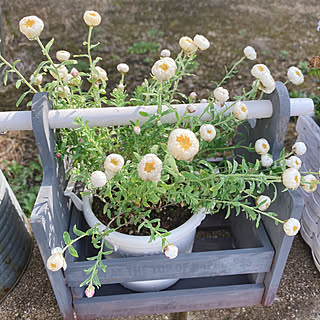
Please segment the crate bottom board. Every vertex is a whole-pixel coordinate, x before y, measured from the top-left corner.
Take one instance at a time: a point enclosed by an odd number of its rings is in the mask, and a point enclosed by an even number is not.
[[[118,284],[106,285],[101,287],[94,298],[83,298],[78,300],[74,300],[74,308],[79,319],[88,319],[111,318],[119,316],[140,315],[146,315],[177,312],[202,310],[256,305],[261,303],[265,285],[261,284],[248,283],[249,279],[247,275],[236,276],[204,278],[199,278],[179,280],[178,283],[164,291],[143,293],[136,293],[124,288]]]

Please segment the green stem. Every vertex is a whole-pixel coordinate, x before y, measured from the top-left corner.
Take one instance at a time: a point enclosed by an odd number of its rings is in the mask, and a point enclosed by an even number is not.
[[[93,28],[91,25],[89,28],[87,44],[87,50],[89,62],[91,74],[91,78],[92,80],[94,79],[93,74],[93,64],[91,54],[91,37]]]
[[[218,87],[220,87],[233,72],[234,70],[237,66],[238,65],[247,57],[243,56],[242,58],[235,63],[231,69],[227,72],[225,76],[217,86]]]
[[[159,88],[157,97],[158,103],[157,113],[158,115],[158,120],[160,120],[162,111],[162,95],[163,85],[161,81],[160,84],[160,88]]]
[[[82,238],[86,236],[88,236],[90,235],[86,233],[74,239],[67,245],[63,248],[62,253],[63,254],[69,246],[73,246],[71,245],[76,242]]]
[[[15,67],[16,66],[11,65],[0,53],[0,59],[18,75],[25,83],[34,93],[37,93],[38,92],[24,77]]]

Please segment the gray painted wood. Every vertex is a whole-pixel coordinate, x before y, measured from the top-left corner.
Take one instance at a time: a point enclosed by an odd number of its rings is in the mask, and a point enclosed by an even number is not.
[[[156,314],[160,313],[204,310],[218,308],[223,308],[254,305],[260,303],[264,288],[262,284],[250,284],[248,285],[230,286],[222,287],[185,290],[180,290],[178,297],[176,291],[163,291],[152,293],[137,293],[123,296],[119,295],[107,297],[94,297],[90,299],[83,299],[75,301],[74,306],[79,319],[93,319],[119,316],[140,315]]]
[[[315,264],[319,271],[320,271],[320,217],[320,188],[319,185],[315,193],[309,194],[302,190],[301,191],[301,195],[303,196],[305,203],[305,207],[303,212],[301,221],[302,227],[300,232],[304,240],[311,248]],[[298,136],[297,140],[305,143],[307,147],[306,153],[300,157],[303,163],[302,170],[305,171],[310,170],[314,172],[318,171],[320,167],[320,128],[314,117],[306,116],[302,116],[298,118],[297,127]]]
[[[53,131],[49,129],[48,118],[48,112],[52,107],[45,93],[39,93],[34,96],[32,103],[32,121],[35,138],[43,166],[43,180],[31,217],[31,224],[33,232],[40,250],[44,265],[51,254],[51,249],[58,246],[63,247],[63,232],[69,228],[70,213],[67,206],[66,200],[63,196],[64,176],[63,172],[57,163],[54,158],[54,149],[55,145]],[[64,319],[73,319],[72,300],[70,290],[66,285],[64,275],[62,271],[52,272],[47,270],[49,278],[57,300],[59,307]]]

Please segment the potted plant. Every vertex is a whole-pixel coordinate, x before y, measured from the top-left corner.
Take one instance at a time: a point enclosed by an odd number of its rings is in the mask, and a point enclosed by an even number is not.
[[[67,267],[63,254],[67,249],[74,256],[78,255],[72,244],[84,237],[91,237],[93,246],[98,250],[98,254],[87,259],[95,262],[86,272],[88,276],[81,285],[87,286],[85,293],[89,298],[94,295],[95,287],[99,287],[98,270],[106,271],[106,265],[101,262],[104,256],[119,256],[159,254],[163,251],[168,258],[173,259],[181,252],[191,252],[195,230],[206,214],[214,214],[225,208],[227,219],[234,207],[237,215],[244,214],[258,226],[262,215],[267,216],[281,224],[288,235],[295,235],[300,229],[299,220],[292,218],[283,222],[276,213],[267,211],[270,204],[276,197],[277,183],[281,183],[288,189],[296,189],[301,185],[305,190],[315,191],[318,182],[311,174],[304,177],[299,172],[298,160],[291,154],[302,155],[305,151],[304,143],[296,143],[289,154],[282,152],[279,159],[273,159],[268,152],[270,148],[268,141],[262,137],[256,141],[254,146],[242,146],[240,142],[230,143],[236,134],[236,128],[248,119],[248,106],[243,102],[274,91],[275,82],[268,68],[263,64],[255,64],[250,71],[255,79],[251,88],[235,98],[235,102],[229,103],[229,91],[222,87],[237,72],[236,68],[245,59],[256,60],[256,52],[250,45],[244,49],[244,56],[231,67],[221,81],[215,82],[216,88],[207,99],[197,104],[197,95],[193,92],[187,96],[178,91],[180,79],[190,75],[188,69],[195,62],[196,54],[209,48],[210,43],[204,36],[182,37],[179,42],[181,51],[175,60],[168,49],[162,50],[160,59],[155,62],[151,70],[151,78],[136,88],[130,96],[126,89],[125,74],[130,71],[127,64],[119,64],[117,68],[120,76],[119,84],[107,96],[106,91],[108,77],[106,71],[98,65],[101,57],[93,58],[91,52],[96,45],[91,44],[92,31],[102,20],[96,11],[85,11],[84,20],[89,27],[88,39],[85,43],[86,53],[71,57],[70,53],[64,50],[57,51],[56,57],[59,63],[54,63],[49,53],[53,40],[44,46],[39,37],[44,26],[42,20],[35,16],[24,17],[20,22],[20,30],[31,40],[37,41],[47,59],[40,64],[31,77],[30,83],[18,70],[15,63],[11,64],[0,55],[2,62],[19,75],[17,87],[25,83],[28,89],[19,100],[18,105],[28,93],[46,92],[56,108],[98,108],[112,106],[115,113],[130,106],[145,106],[149,111],[139,111],[140,118],[135,122],[128,120],[128,126],[90,127],[89,123],[80,118],[75,119],[76,127],[72,129],[60,129],[57,133],[56,157],[72,164],[66,170],[71,182],[79,182],[84,188],[81,193],[85,217],[91,228],[85,231],[73,229],[78,238],[72,239],[68,232],[64,233],[65,248],[55,247],[47,262],[47,268],[53,272]],[[173,284],[178,279],[166,279],[156,283],[125,283],[124,285],[135,290],[160,290]],[[259,156],[255,163],[251,163],[243,157],[236,157],[234,151],[242,148]],[[86,72],[78,72],[75,59],[88,59],[90,69]],[[274,190],[273,200],[263,193],[271,186]],[[188,104],[181,108],[173,105],[182,101]],[[295,68],[293,77],[300,77],[300,70]],[[43,85],[44,74],[49,74],[49,80]],[[77,199],[67,187],[67,193]],[[207,160],[219,157],[220,161]]]

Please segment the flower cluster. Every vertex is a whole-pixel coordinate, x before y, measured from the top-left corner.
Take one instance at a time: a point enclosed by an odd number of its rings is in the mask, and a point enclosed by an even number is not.
[[[101,260],[102,255],[111,254],[112,250],[105,252],[105,237],[110,233],[130,224],[136,226],[138,230],[146,229],[150,231],[150,242],[157,237],[162,238],[162,248],[165,256],[171,259],[177,257],[179,250],[177,245],[167,242],[168,231],[160,227],[160,218],[152,218],[153,213],[161,214],[166,207],[173,205],[187,208],[194,214],[201,207],[209,213],[216,213],[222,209],[235,210],[237,214],[244,212],[249,219],[259,224],[261,216],[266,216],[282,224],[287,235],[295,235],[301,227],[298,220],[291,218],[284,221],[268,210],[274,200],[262,193],[270,184],[275,188],[282,183],[285,188],[294,190],[300,186],[307,192],[313,192],[319,182],[311,172],[304,176],[299,171],[302,163],[298,156],[307,152],[303,142],[297,142],[288,155],[282,154],[279,159],[273,159],[269,142],[262,137],[256,141],[254,147],[238,145],[234,146],[231,142],[236,134],[236,128],[249,117],[250,111],[245,101],[256,99],[262,92],[272,93],[275,88],[275,82],[267,66],[258,63],[252,67],[251,73],[256,79],[250,89],[232,100],[226,84],[237,72],[236,67],[245,59],[254,60],[258,57],[255,49],[248,45],[244,50],[244,56],[229,69],[221,82],[215,82],[216,87],[208,97],[199,101],[197,93],[193,91],[187,96],[178,91],[178,86],[182,78],[189,75],[187,69],[194,63],[197,53],[209,49],[210,41],[202,35],[197,35],[192,39],[184,35],[179,41],[181,51],[174,60],[168,48],[161,51],[159,60],[154,63],[151,69],[151,79],[146,79],[130,96],[126,89],[125,77],[131,68],[125,63],[117,64],[120,81],[108,96],[106,92],[108,77],[107,71],[97,64],[102,58],[93,59],[91,51],[96,45],[91,44],[92,30],[102,22],[101,16],[96,11],[85,11],[83,18],[89,28],[88,39],[85,43],[86,53],[79,56],[89,58],[89,69],[86,73],[76,69],[77,56],[65,50],[58,50],[55,55],[57,62],[53,61],[49,53],[53,40],[44,46],[39,37],[44,27],[43,21],[34,15],[20,20],[20,30],[28,39],[37,41],[47,59],[39,65],[28,81],[8,62],[0,55],[1,60],[21,77],[20,82],[24,82],[28,89],[26,93],[47,92],[57,108],[99,108],[109,106],[120,108],[130,105],[145,107],[139,114],[140,118],[129,125],[103,128],[92,128],[81,119],[76,119],[77,128],[59,130],[57,138],[57,158],[68,157],[72,162],[71,178],[82,182],[86,188],[84,193],[93,195],[103,202],[103,212],[107,220],[107,228],[101,233],[96,226],[84,232],[73,229],[78,238],[71,240],[67,231],[64,235],[65,248],[54,248],[47,262],[48,270],[55,271],[67,268],[63,254],[68,249],[71,255],[76,255],[73,243],[83,237],[90,236],[95,247],[102,253],[94,258],[95,262],[82,285],[86,285],[85,295],[89,298],[95,294],[95,287],[101,286],[96,277],[98,269],[106,269]],[[243,148],[258,153],[257,164],[250,163],[243,157],[237,159],[234,150]],[[292,66],[288,72],[288,79],[297,85],[304,81],[300,70]],[[188,102],[181,110],[177,110],[173,105],[178,102]],[[206,160],[210,157],[224,159],[218,163]],[[177,121],[173,124],[165,119],[171,115]],[[231,152],[233,159],[229,161],[226,155]],[[84,82],[89,90],[82,90]]]

